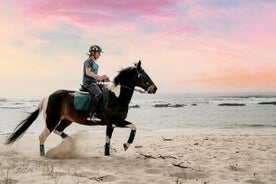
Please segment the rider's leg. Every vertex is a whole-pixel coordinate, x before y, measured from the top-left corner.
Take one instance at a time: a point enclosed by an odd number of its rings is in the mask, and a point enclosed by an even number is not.
[[[102,96],[102,92],[101,90],[96,83],[92,83],[87,86],[86,86],[89,90],[90,93],[90,97],[93,97],[91,101],[90,100],[91,106],[91,107],[88,114],[88,118],[86,119],[91,120],[96,120],[96,112],[98,105],[99,107],[99,102]]]
[[[97,117],[96,111],[99,105],[100,100],[102,96],[101,94],[99,95],[95,96],[97,95],[95,95],[92,101],[90,110],[89,111],[88,116],[88,120],[99,120]]]

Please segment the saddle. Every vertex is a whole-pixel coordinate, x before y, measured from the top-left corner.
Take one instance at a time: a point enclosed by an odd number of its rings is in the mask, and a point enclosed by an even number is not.
[[[93,104],[89,103],[91,102],[90,95],[88,89],[81,85],[81,87],[78,92],[77,90],[74,94],[74,108],[77,110],[89,111],[91,107]],[[102,90],[103,94],[101,100],[100,98],[100,103],[101,105],[99,110],[105,110],[108,104],[109,98],[109,92],[106,85],[102,84],[98,84],[99,88]]]

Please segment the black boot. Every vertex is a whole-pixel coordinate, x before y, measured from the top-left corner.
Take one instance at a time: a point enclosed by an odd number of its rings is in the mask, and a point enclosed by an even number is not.
[[[95,96],[93,99],[91,104],[91,108],[88,114],[87,120],[92,121],[100,121],[102,120],[98,118],[96,112],[96,110],[98,106],[100,99],[101,96]]]

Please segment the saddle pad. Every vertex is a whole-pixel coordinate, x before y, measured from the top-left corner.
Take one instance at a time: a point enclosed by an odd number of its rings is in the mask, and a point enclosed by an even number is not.
[[[74,108],[77,110],[82,110],[86,111],[90,110],[91,106],[90,101],[90,96],[88,92],[76,91],[74,95]],[[102,110],[106,109],[107,106],[109,101],[109,93],[105,88],[103,91],[103,100],[101,105],[100,106],[100,110]]]
[[[89,93],[88,93],[77,91],[76,93],[75,91],[74,100],[74,108],[77,110],[83,110],[88,111],[90,109],[90,105],[89,100],[90,102],[90,97]]]

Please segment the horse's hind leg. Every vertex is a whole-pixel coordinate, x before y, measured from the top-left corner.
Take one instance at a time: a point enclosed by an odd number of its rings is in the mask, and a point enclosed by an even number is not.
[[[57,127],[55,128],[54,133],[62,137],[62,139],[64,139],[68,137],[68,136],[67,134],[63,132],[65,128],[69,126],[72,122],[66,119],[62,119],[64,120],[61,120]]]
[[[46,126],[41,134],[40,134],[39,138],[40,144],[40,156],[44,156],[45,155],[45,151],[44,144],[47,138],[53,130],[57,125],[59,122],[59,116],[57,115],[48,115],[46,118],[45,123],[46,121]]]
[[[45,154],[44,144],[46,139],[50,134],[51,133],[49,129],[46,127],[45,127],[43,131],[40,135],[39,137],[40,145],[40,156],[44,156]]]

